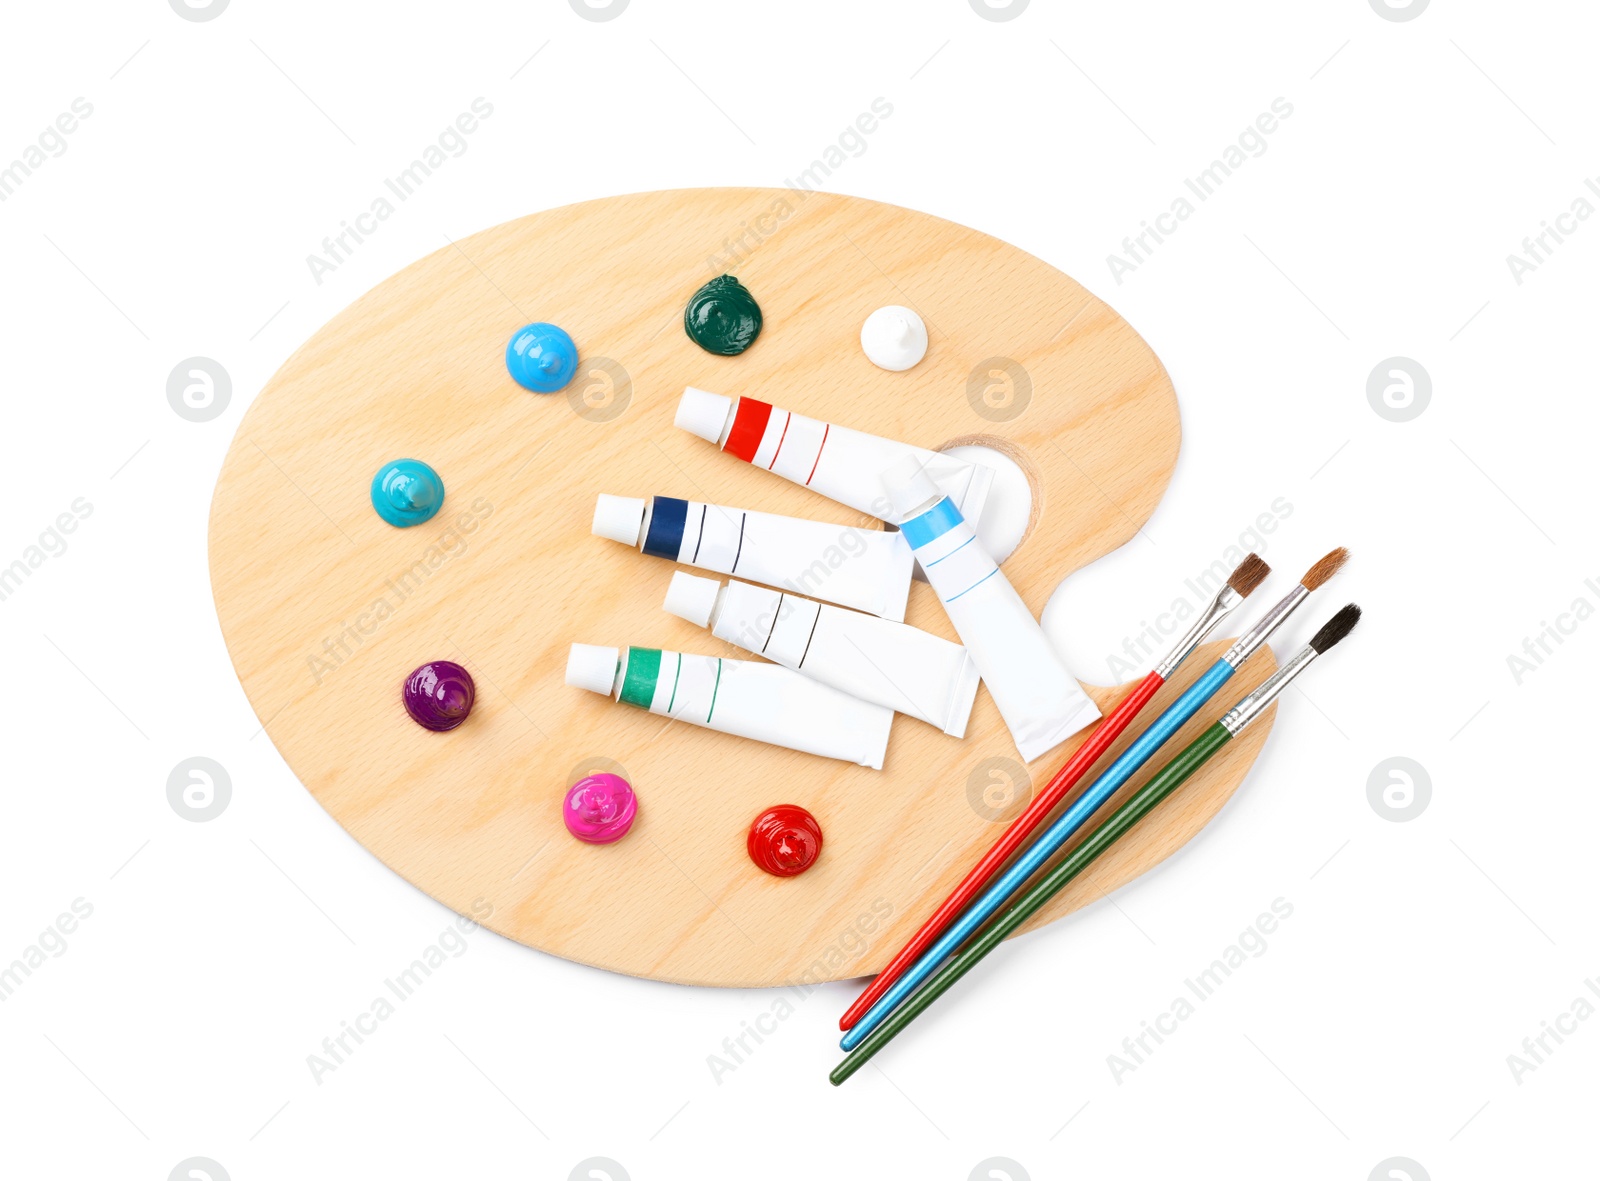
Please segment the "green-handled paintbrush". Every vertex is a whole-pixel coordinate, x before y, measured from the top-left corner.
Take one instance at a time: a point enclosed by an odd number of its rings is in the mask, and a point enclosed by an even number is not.
[[[1360,608],[1351,603],[1340,610],[1317,632],[1308,645],[1173,758],[1051,870],[874,1029],[830,1074],[830,1081],[837,1086],[848,1078],[999,944],[1026,921],[1266,709],[1282,690],[1319,656],[1348,635],[1360,618]]]

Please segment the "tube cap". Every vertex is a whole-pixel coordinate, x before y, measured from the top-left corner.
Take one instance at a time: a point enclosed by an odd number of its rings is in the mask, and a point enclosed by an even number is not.
[[[575,643],[570,646],[564,681],[569,686],[585,689],[609,696],[612,692],[617,676],[620,653],[618,648]]]
[[[702,628],[708,627],[720,588],[720,583],[715,579],[696,576],[680,571],[672,575],[663,606],[666,611]]]
[[[607,538],[631,546],[636,546],[640,543],[646,503],[643,498],[623,497],[599,493],[592,521],[591,530],[594,535]]]
[[[690,386],[685,388],[674,420],[676,426],[717,445],[721,445],[724,429],[729,421],[733,407],[733,399]]]
[[[926,471],[920,456],[909,454],[883,470],[880,477],[887,492],[897,521],[902,521],[942,497],[940,489]]]

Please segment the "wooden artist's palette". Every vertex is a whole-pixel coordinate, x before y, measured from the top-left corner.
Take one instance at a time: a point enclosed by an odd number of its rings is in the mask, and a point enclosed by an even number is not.
[[[987,691],[980,691],[964,741],[897,717],[883,772],[777,749],[656,717],[562,683],[571,641],[746,656],[660,609],[673,565],[589,535],[595,494],[668,495],[852,524],[875,523],[735,459],[672,425],[685,385],[752,397],[925,447],[985,442],[1017,460],[1033,484],[1034,522],[1004,570],[1037,614],[1062,578],[1128,540],[1158,504],[1180,445],[1176,399],[1162,364],[1128,324],[1070,278],[1017,248],[957,224],[867,200],[785,190],[723,189],[646,193],[554,209],[485,231],[417,262],[353,303],[290,358],[248,409],[218,479],[210,526],[211,578],[223,632],[249,700],[289,765],[325,808],[377,857],[434,898],[529,946],[603,968],[685,984],[749,986],[861,976],[878,970],[1002,830],[973,806],[1006,782],[992,761],[1017,757]],[[1034,921],[1056,919],[1152,867],[1195,834],[1231,795],[1267,737],[1261,724],[1246,731]],[[766,329],[744,356],[712,357],[687,339],[680,320],[687,296],[721,270],[737,274],[762,304]],[[564,831],[560,803],[570,782],[593,769],[621,770],[641,798],[634,830],[614,846],[584,846]],[[775,803],[801,804],[822,822],[826,848],[811,871],[787,881],[761,873],[745,856],[746,827]],[[566,327],[585,359],[567,392],[533,395],[512,382],[502,357],[509,337],[533,319]],[[415,666],[439,658],[469,667],[479,699],[467,723],[446,735],[420,729],[401,708],[400,683]],[[425,525],[398,530],[372,511],[368,484],[379,466],[404,456],[432,464],[448,490],[442,513]],[[877,370],[858,346],[862,320],[881,304],[912,305],[928,322],[928,357],[906,373]],[[1171,747],[1184,743],[1271,669],[1265,649]],[[955,638],[929,586],[913,585],[907,622]],[[1220,642],[1199,651],[1150,708],[1150,717],[1218,654]],[[1070,753],[1065,745],[1028,768],[1037,790]],[[1163,595],[1129,588],[1129,621]],[[1032,382],[1026,393],[1003,361],[1014,360]],[[1104,709],[1121,691],[1090,689]]]

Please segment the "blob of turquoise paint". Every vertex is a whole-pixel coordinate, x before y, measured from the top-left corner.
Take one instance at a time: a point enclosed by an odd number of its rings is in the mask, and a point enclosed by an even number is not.
[[[446,494],[441,479],[428,464],[412,459],[398,459],[383,466],[374,477],[371,486],[371,501],[378,515],[389,524],[399,527],[413,526],[430,520],[438,511]]]
[[[506,363],[511,376],[523,387],[534,392],[549,393],[561,390],[572,380],[578,365],[578,355],[574,342],[567,332],[555,325],[543,322],[535,322],[525,326],[511,338],[506,351]]]

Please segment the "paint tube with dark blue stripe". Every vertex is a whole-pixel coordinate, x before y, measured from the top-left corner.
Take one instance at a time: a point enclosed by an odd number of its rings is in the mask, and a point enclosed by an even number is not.
[[[1025,763],[1037,759],[1100,716],[1098,708],[1068,672],[1035,618],[954,505],[912,456],[885,469],[882,477],[902,533],[992,695]]]
[[[659,496],[649,499],[599,495],[591,528],[596,535],[640,548],[644,553],[815,598],[896,621],[903,621],[914,561],[908,545],[898,533],[840,525]]]
[[[565,674],[566,684],[601,694],[656,715],[798,751],[882,769],[894,710],[863,701],[780,665],[637,647],[619,648],[572,643]]]

